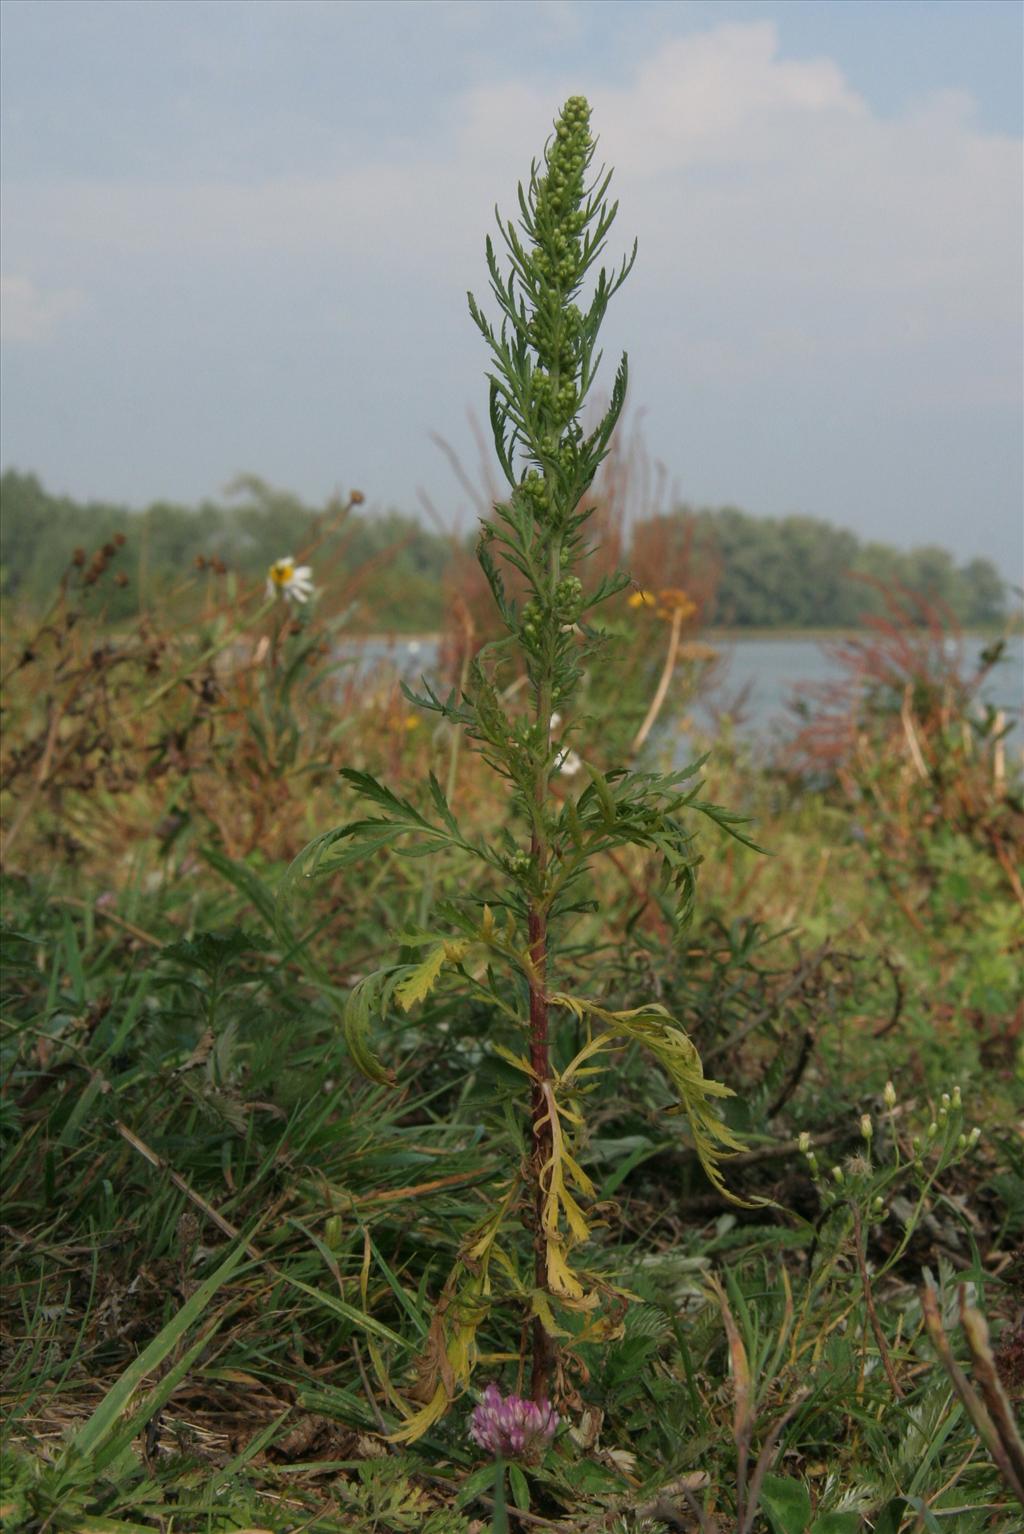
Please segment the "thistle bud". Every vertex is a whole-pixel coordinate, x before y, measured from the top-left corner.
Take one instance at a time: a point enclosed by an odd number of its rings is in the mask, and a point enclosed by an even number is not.
[[[895,1106],[897,1100],[895,1087],[892,1081],[888,1080],[883,1091],[883,1100],[887,1109],[891,1111]]]
[[[953,1108],[957,1109],[961,1108],[962,1104],[961,1090],[959,1085],[954,1087],[952,1094],[952,1104]]]
[[[975,1126],[971,1130],[968,1136],[968,1148],[973,1149],[978,1143],[981,1137],[981,1131],[979,1127]]]
[[[860,1131],[861,1135],[866,1141],[870,1141],[873,1136],[873,1126],[871,1118],[869,1114],[863,1114],[860,1119]]]
[[[831,1176],[834,1182],[838,1185],[842,1185],[844,1181],[844,1174],[842,1168],[838,1165],[834,1165],[831,1170]]]
[[[811,1138],[808,1131],[802,1131],[798,1138],[798,1149],[806,1156],[810,1150]]]

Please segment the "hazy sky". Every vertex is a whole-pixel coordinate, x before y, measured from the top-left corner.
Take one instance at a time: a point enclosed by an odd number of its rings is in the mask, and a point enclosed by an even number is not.
[[[133,503],[214,496],[243,469],[321,502],[334,488],[362,487],[371,502],[414,509],[419,486],[448,514],[467,503],[429,434],[441,433],[475,466],[467,411],[485,415],[484,349],[465,312],[465,289],[486,297],[483,245],[497,201],[506,212],[565,95],[586,93],[621,204],[612,250],[641,241],[635,271],[608,314],[605,356],[629,347],[632,410],[643,409],[646,443],[688,501],[737,504],[758,514],[812,513],[901,545],[931,541],[996,559],[1008,577],[1021,579],[1024,430],[1022,426],[1022,6],[1012,0],[792,0],[698,3],[634,0],[372,0],[3,0],[2,15],[2,463],[37,472],[51,490]]]

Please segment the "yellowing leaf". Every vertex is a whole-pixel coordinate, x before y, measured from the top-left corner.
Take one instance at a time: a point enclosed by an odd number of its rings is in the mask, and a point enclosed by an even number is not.
[[[449,1402],[448,1395],[443,1383],[439,1383],[430,1402],[408,1418],[401,1428],[388,1436],[388,1441],[394,1443],[410,1443],[423,1436],[446,1412]]]
[[[566,1331],[558,1326],[554,1314],[549,1298],[544,1291],[535,1289],[530,1295],[530,1309],[532,1314],[538,1317],[545,1332],[550,1336],[556,1338],[565,1337],[571,1335]]]
[[[569,1266],[563,1249],[558,1241],[548,1239],[546,1251],[546,1268],[549,1287],[553,1293],[574,1298],[582,1298],[584,1291],[581,1283]]]
[[[584,1241],[589,1237],[590,1229],[580,1207],[568,1192],[563,1190],[561,1197],[561,1201],[570,1230],[577,1241]]]
[[[409,1011],[416,1002],[424,1000],[436,984],[445,963],[458,963],[472,945],[466,939],[439,942],[419,964],[412,969],[395,988],[395,997],[405,1011]]]
[[[536,1075],[528,1059],[522,1055],[517,1055],[505,1046],[500,1044],[493,1044],[492,1051],[514,1067],[530,1077],[535,1077]]]
[[[603,1024],[609,1034],[639,1042],[658,1060],[680,1097],[680,1103],[674,1111],[686,1113],[696,1153],[710,1181],[730,1201],[745,1207],[751,1206],[727,1189],[721,1168],[724,1156],[743,1148],[743,1143],[719,1117],[711,1100],[734,1095],[731,1089],[718,1082],[705,1078],[699,1052],[678,1022],[659,1004],[615,1012],[568,994],[559,993],[550,997],[553,1003],[563,1006],[581,1020],[591,1017]]]

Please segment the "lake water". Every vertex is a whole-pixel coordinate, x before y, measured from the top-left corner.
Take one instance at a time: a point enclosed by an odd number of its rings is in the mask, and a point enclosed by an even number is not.
[[[794,717],[788,706],[802,685],[838,682],[844,674],[829,650],[829,641],[797,637],[711,637],[710,641],[721,657],[715,672],[715,684],[706,703],[691,711],[701,728],[709,728],[719,712],[731,713],[738,701],[737,732],[747,737],[767,740],[795,729]],[[415,640],[371,638],[347,643],[340,652],[360,667],[389,666],[411,684],[433,673],[437,654],[437,639],[429,637]],[[1009,640],[1005,656],[988,676],[982,693],[986,701],[1003,710],[1013,727],[1009,739],[1017,747],[1024,745],[1024,636],[1018,634]],[[966,636],[963,641],[966,667],[974,667],[990,638]]]
[[[710,701],[719,704],[749,688],[742,710],[744,716],[740,728],[746,734],[768,736],[794,728],[794,717],[788,706],[801,687],[811,684],[818,686],[843,679],[843,671],[829,650],[829,641],[788,637],[713,640],[728,668],[718,692],[721,696]],[[1024,708],[1024,636],[1016,635],[1009,641],[1006,654],[988,677],[981,691],[984,701],[1002,709],[1014,726],[1013,739],[1024,742],[1020,721]],[[993,641],[988,637],[966,636],[963,642],[966,675],[978,664],[982,650]]]

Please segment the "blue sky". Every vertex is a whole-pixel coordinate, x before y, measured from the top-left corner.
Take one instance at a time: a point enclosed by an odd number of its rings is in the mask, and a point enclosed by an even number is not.
[[[439,432],[475,467],[468,411],[484,415],[484,355],[465,313],[465,289],[486,292],[481,246],[497,200],[506,210],[565,93],[587,93],[620,199],[619,244],[640,236],[639,262],[608,318],[607,347],[631,352],[631,407],[680,496],[703,504],[735,503],[761,515],[807,512],[902,545],[934,540],[965,556],[983,552],[1020,580],[1022,498],[1021,157],[1024,9],[1012,0],[800,0],[698,3],[464,0],[397,3],[5,0],[2,10],[3,243],[2,463],[36,471],[56,491],[133,502],[213,496],[243,469],[320,501],[336,487],[361,486],[372,503],[413,509],[421,486],[445,516],[467,515],[466,500],[430,437]]]

